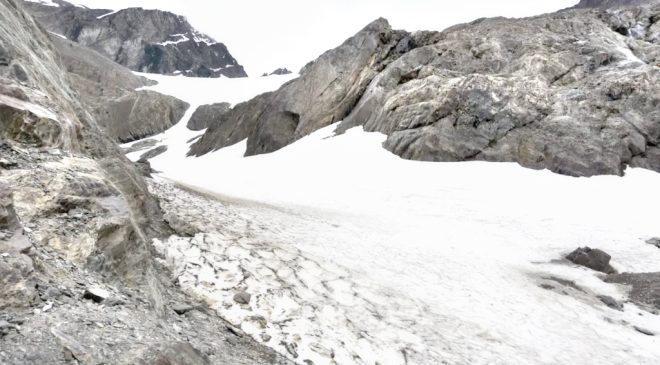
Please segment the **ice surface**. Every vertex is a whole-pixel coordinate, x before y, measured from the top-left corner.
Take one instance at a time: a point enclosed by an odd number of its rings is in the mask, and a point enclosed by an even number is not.
[[[298,362],[311,358],[316,364],[331,363],[330,353],[338,364],[433,364],[445,362],[455,364],[660,364],[660,337],[640,334],[633,325],[660,333],[660,318],[627,302],[624,312],[609,309],[595,298],[606,294],[623,301],[626,297],[625,287],[604,283],[595,272],[558,260],[578,246],[601,248],[613,256],[612,265],[621,272],[660,272],[660,251],[643,240],[660,234],[658,218],[660,175],[644,169],[628,169],[624,177],[610,176],[575,178],[526,169],[512,163],[430,163],[403,160],[380,147],[386,136],[355,128],[335,137],[332,125],[272,154],[244,158],[246,141],[198,158],[185,157],[189,138],[200,134],[184,128],[192,108],[179,124],[156,138],[170,147],[167,152],[151,160],[152,168],[162,172],[159,176],[223,199],[225,208],[183,197],[177,209],[199,220],[204,232],[192,238],[174,237],[156,244],[173,267],[179,265],[181,286],[214,302],[219,313],[257,338],[264,331],[276,339],[266,344],[292,357],[289,344],[294,343]],[[224,101],[235,103],[270,88],[269,78],[198,80],[157,76],[160,84],[151,88],[180,97],[194,105]],[[246,308],[231,303],[232,289],[244,286],[256,299]],[[268,323],[264,330],[249,317],[263,315]],[[572,281],[582,289],[577,290],[559,283],[556,279]],[[250,271],[249,280],[241,276]]]

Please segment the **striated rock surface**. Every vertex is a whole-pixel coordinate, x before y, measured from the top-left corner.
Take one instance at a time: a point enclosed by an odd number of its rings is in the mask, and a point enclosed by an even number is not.
[[[573,7],[576,8],[607,8],[627,6],[635,6],[656,3],[658,3],[658,0],[581,0],[578,4]]]
[[[238,105],[228,113],[224,122],[213,126],[191,148],[190,155],[201,155],[248,138],[247,155],[272,152],[322,127],[340,121],[338,133],[355,126],[389,135],[383,147],[404,158],[427,161],[464,161],[475,160],[517,162],[526,167],[576,176],[589,176],[601,174],[622,174],[627,165],[660,171],[660,5],[602,10],[572,10],[524,19],[484,19],[450,28],[442,32],[418,32],[413,34],[392,30],[385,20],[378,20],[339,47],[326,53],[302,70],[300,78],[289,82],[277,91]]]
[[[187,296],[171,283],[169,273],[156,258],[151,239],[167,237],[173,231],[165,222],[157,201],[149,192],[145,182],[116,145],[102,130],[75,89],[48,34],[13,0],[0,0],[0,157],[4,162],[0,171],[0,321],[0,364],[71,364],[186,363],[287,364],[282,357],[227,327],[226,322],[211,312],[206,305]],[[182,303],[194,308],[183,316],[171,309]]]
[[[231,55],[225,45],[195,30],[184,17],[163,11],[138,8],[130,8],[115,12],[108,10],[79,7],[62,0],[53,0],[54,6],[38,2],[24,1],[24,6],[50,31],[91,48],[134,71],[167,74],[180,74],[197,77],[247,77],[244,69]]]
[[[217,104],[203,105],[198,107],[191,117],[186,127],[191,130],[198,131],[208,128],[212,125],[219,123],[225,115],[231,108],[231,104],[227,103],[215,103]]]
[[[58,54],[68,73],[71,85],[77,90],[83,102],[87,105],[97,121],[114,140],[124,143],[161,133],[175,124],[182,118],[189,105],[182,101],[170,96],[146,90],[134,90],[149,83],[146,79],[135,75],[128,69],[112,61],[95,51],[70,41],[62,39],[56,36],[50,36]]]

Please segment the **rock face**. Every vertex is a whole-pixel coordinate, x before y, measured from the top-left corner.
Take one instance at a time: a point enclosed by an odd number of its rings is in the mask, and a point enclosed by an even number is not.
[[[191,149],[190,154],[201,155],[248,138],[247,155],[272,152],[320,128],[342,120],[338,133],[355,126],[389,135],[383,147],[404,158],[428,161],[462,161],[475,160],[517,162],[526,167],[576,176],[589,176],[601,174],[622,174],[627,165],[660,171],[660,21],[660,5],[643,7],[606,10],[572,10],[525,19],[487,19],[453,27],[441,32],[418,32],[413,34],[391,30],[386,21],[378,20],[336,49],[327,52],[302,70],[300,78],[291,81],[277,91],[238,105],[228,113],[225,122],[211,127]]]
[[[240,338],[225,329],[224,321],[171,284],[169,272],[155,259],[152,238],[165,237],[173,232],[165,222],[158,203],[133,165],[98,125],[86,102],[73,87],[75,74],[67,72],[49,36],[37,22],[12,0],[0,0],[0,157],[6,162],[0,172],[0,337],[0,364],[129,363],[229,363],[233,364],[288,363],[279,356],[246,338]],[[205,309],[180,316],[167,309],[170,303],[185,303]]]
[[[324,54],[317,60],[305,66],[301,73],[301,77],[286,84],[276,92],[261,95],[251,101],[237,105],[227,114],[226,122],[213,124],[201,139],[192,146],[191,154],[199,155],[234,144],[248,137],[248,155],[272,152],[320,128],[341,120],[349,113],[370,81],[376,75],[379,68],[396,57],[396,46],[405,37],[405,33],[391,30],[386,20],[379,19],[345,42],[339,47]]]
[[[165,11],[136,8],[125,9],[117,12],[99,9],[91,9],[75,6],[65,1],[55,0],[56,7],[44,3],[24,1],[24,6],[50,31],[91,48],[134,71],[167,74],[179,74],[198,77],[247,77],[244,69],[231,55],[224,44],[220,43],[197,31],[182,17]]]
[[[193,114],[187,125],[188,129],[197,131],[205,129],[212,125],[219,123],[225,115],[231,108],[231,104],[227,103],[217,103],[215,104],[199,106]]]
[[[657,3],[657,0],[582,0],[573,8],[609,8],[625,6],[635,6],[647,4]]]
[[[62,39],[56,36],[50,36],[58,54],[68,73],[70,81],[92,113],[97,121],[114,140],[123,143],[143,138],[163,132],[178,122],[183,116],[189,105],[173,97],[146,90],[136,91],[134,90],[148,83],[146,79],[136,76],[128,69],[110,60],[97,52],[70,41]]]

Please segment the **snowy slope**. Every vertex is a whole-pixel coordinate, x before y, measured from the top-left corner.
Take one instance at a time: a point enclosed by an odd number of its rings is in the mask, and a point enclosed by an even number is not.
[[[596,273],[558,260],[576,247],[587,245],[605,250],[613,256],[613,265],[618,271],[639,272],[660,271],[660,251],[643,240],[660,234],[656,208],[660,205],[660,174],[633,168],[623,177],[572,178],[504,163],[427,163],[402,160],[379,147],[386,137],[356,129],[335,137],[330,126],[273,154],[242,158],[246,142],[197,158],[186,158],[188,140],[198,134],[185,129],[191,110],[178,125],[157,138],[170,149],[150,162],[162,177],[218,196],[225,205],[180,197],[179,210],[200,209],[196,216],[208,226],[208,234],[157,243],[172,265],[190,260],[191,265],[181,266],[184,287],[214,303],[218,312],[256,337],[264,331],[275,339],[264,342],[293,358],[290,343],[296,343],[296,361],[313,360],[315,364],[331,363],[330,353],[339,364],[435,364],[444,361],[451,364],[660,364],[660,337],[640,334],[634,325],[660,334],[660,318],[627,302],[623,313],[609,308],[595,298],[603,294],[625,301],[625,288],[602,282]],[[276,88],[286,77],[238,80],[220,79],[212,86],[198,84],[207,81],[162,76],[154,89],[197,105],[214,101],[238,102],[258,92]],[[233,278],[246,270],[252,272],[247,290],[257,299],[250,310],[231,304]],[[296,256],[293,279],[261,272],[258,267],[286,268]],[[290,256],[243,254],[263,250],[265,246],[294,253]],[[248,325],[255,312],[269,322],[265,329]],[[563,286],[556,279],[573,281],[582,291]],[[237,263],[233,268],[213,269],[218,262]],[[184,277],[208,279],[207,285]],[[160,186],[161,194],[178,195]],[[128,156],[136,160],[143,151]]]

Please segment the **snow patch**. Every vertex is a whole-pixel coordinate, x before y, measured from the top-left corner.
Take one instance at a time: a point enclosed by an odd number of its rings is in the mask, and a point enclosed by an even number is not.
[[[548,364],[617,363],[656,364],[660,354],[660,339],[635,332],[634,325],[660,334],[660,318],[626,302],[623,313],[606,307],[595,296],[608,295],[622,301],[627,296],[624,287],[603,282],[596,273],[560,260],[579,245],[603,249],[612,255],[615,269],[628,272],[660,272],[660,251],[643,241],[660,234],[654,207],[660,206],[660,195],[652,193],[660,186],[660,174],[642,169],[627,169],[625,177],[607,176],[575,178],[522,168],[514,163],[434,163],[404,160],[381,148],[386,136],[356,128],[336,137],[330,125],[272,154],[244,158],[246,141],[197,158],[187,157],[190,139],[200,134],[184,127],[196,105],[226,101],[234,104],[281,84],[290,78],[203,79],[141,74],[160,83],[148,88],[180,98],[193,105],[181,122],[156,138],[169,151],[149,161],[161,176],[220,199],[220,206],[162,187],[174,212],[200,225],[196,237],[175,237],[155,243],[186,290],[206,298],[218,312],[259,340],[264,332],[273,338],[265,343],[301,363],[308,358],[317,364],[336,363],[367,364],[430,364],[446,362],[454,364]],[[231,295],[241,289],[253,295],[249,308],[233,302]],[[574,283],[583,291],[567,289],[550,277]]]
[[[50,31],[49,32],[49,33],[63,39],[67,40],[68,38],[66,36]]]
[[[178,44],[181,43],[186,42],[190,40],[185,34],[174,34],[170,35],[170,38],[176,38],[178,37],[180,39],[166,41],[158,44],[165,46]]]

